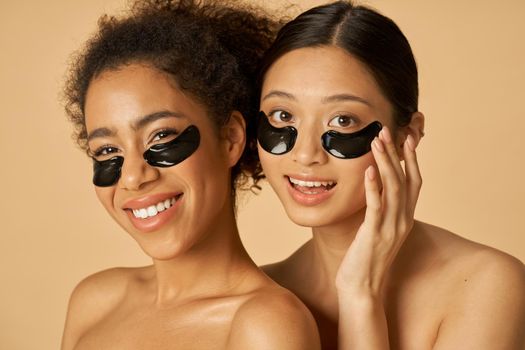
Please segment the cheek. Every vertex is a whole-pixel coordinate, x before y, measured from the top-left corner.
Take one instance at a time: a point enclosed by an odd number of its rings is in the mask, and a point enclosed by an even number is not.
[[[279,161],[287,155],[278,156],[270,154],[265,151],[258,145],[258,151],[259,157],[263,171],[267,178],[270,182],[272,181],[273,173],[277,171],[279,165]]]
[[[108,187],[99,187],[95,186],[95,192],[99,200],[103,206],[107,209],[108,204],[110,203],[111,199],[112,188]]]
[[[110,215],[112,218],[116,219],[114,207],[113,205],[116,186],[108,187],[99,187],[95,186],[95,192],[100,202],[106,210]]]
[[[372,152],[370,152],[358,158],[347,160],[341,160],[337,159],[337,166],[346,174],[358,175],[362,175],[363,180],[364,178],[364,174],[367,168],[371,165],[375,166],[376,164]]]
[[[259,147],[258,149],[261,166],[267,182],[273,189],[281,200],[285,199],[282,197],[287,195],[285,183],[286,183],[283,179],[284,173],[286,168],[285,164],[289,164],[286,158],[288,156],[287,154],[281,155],[274,155],[266,152]]]
[[[223,197],[229,195],[228,187],[229,181],[229,161],[217,148],[204,144],[199,151],[195,153],[186,160],[177,171],[177,175],[186,182],[191,189],[194,198],[205,202],[200,204],[212,203],[219,200]],[[213,201],[208,201],[211,197]]]
[[[338,176],[341,182],[345,184],[353,184],[354,186],[359,185],[364,189],[364,185],[365,173],[366,169],[370,166],[376,166],[374,158],[371,152],[359,158],[348,160],[335,160],[334,167],[338,172]]]
[[[337,201],[342,203],[341,208],[346,208],[343,210],[355,211],[366,205],[365,192],[365,187],[364,183],[365,179],[365,170],[371,165],[375,166],[373,155],[370,153],[361,157],[350,160],[336,160],[334,163],[334,169],[337,169],[338,177],[338,192]]]

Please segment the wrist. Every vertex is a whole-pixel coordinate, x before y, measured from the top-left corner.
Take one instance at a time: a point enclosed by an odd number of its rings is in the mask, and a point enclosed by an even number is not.
[[[363,282],[353,283],[343,282],[336,280],[336,288],[339,298],[353,297],[362,298],[380,298],[382,295],[382,286],[369,282]]]
[[[338,301],[340,306],[349,307],[370,308],[368,309],[383,308],[383,299],[381,294],[377,291],[370,288],[356,288],[348,289],[350,288],[343,289],[339,288],[337,289]]]

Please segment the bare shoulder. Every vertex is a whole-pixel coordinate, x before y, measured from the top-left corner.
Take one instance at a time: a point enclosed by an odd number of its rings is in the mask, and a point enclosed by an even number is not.
[[[320,341],[315,321],[309,311],[296,296],[284,288],[276,286],[260,288],[238,308],[232,323],[228,349],[297,349],[320,349]]]
[[[434,247],[436,247],[435,254],[439,255],[443,267],[449,270],[461,271],[471,277],[482,280],[500,279],[502,278],[511,283],[524,283],[525,271],[523,263],[516,258],[508,254],[488,246],[475,242],[469,240],[442,228],[418,222],[417,225]]]
[[[471,344],[465,344],[466,348],[489,349],[493,348],[510,349],[521,349],[525,344],[525,274],[525,267],[521,261],[499,250],[467,240],[443,229],[428,225],[418,223],[427,234],[435,247],[435,255],[440,257],[435,265],[440,267],[442,285],[448,284],[449,306],[440,328],[436,349],[445,348],[459,343],[460,339],[470,339]]]
[[[146,268],[113,268],[107,270],[101,271],[87,277],[77,284],[72,293],[69,302],[62,343],[62,349],[72,349],[75,345],[80,337],[112,311],[124,297],[130,284],[143,276]]]
[[[458,243],[456,258],[449,260],[450,268],[460,273],[464,283],[464,295],[459,300],[468,306],[489,304],[490,308],[495,307],[504,312],[508,318],[513,314],[521,317],[525,322],[525,265],[515,257],[491,247],[468,241],[468,243]]]

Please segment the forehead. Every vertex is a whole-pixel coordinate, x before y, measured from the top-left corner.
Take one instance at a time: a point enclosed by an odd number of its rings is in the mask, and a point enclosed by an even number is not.
[[[341,48],[333,46],[324,46],[313,48],[303,48],[291,51],[280,58],[273,64],[266,74],[262,89],[263,95],[272,90],[282,90],[302,97],[315,99],[336,94],[352,94],[363,98],[375,105],[389,105],[372,75],[364,64]]]
[[[86,94],[85,113],[87,130],[103,126],[115,126],[129,124],[140,117],[161,111],[172,111],[183,115],[195,123],[207,118],[206,108],[178,88],[175,81],[168,75],[147,65],[133,64],[118,69],[105,71],[92,80]]]

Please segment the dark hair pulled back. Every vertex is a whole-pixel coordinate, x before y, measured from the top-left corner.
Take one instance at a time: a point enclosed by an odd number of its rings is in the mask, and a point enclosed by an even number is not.
[[[349,1],[338,1],[333,3],[312,8],[285,25],[280,31],[275,41],[264,57],[262,62],[258,80],[261,87],[265,75],[273,63],[288,52],[302,48],[326,46],[336,46],[345,50],[364,64],[372,74],[383,93],[393,106],[393,117],[397,126],[405,126],[410,123],[412,114],[418,110],[418,75],[416,63],[408,41],[399,28],[392,20],[367,7],[354,5]]]
[[[250,128],[255,118],[258,97],[255,82],[261,58],[272,42],[279,25],[260,10],[234,1],[198,0],[138,0],[131,8],[129,14],[122,18],[105,15],[99,19],[97,32],[74,57],[64,89],[66,114],[75,127],[74,137],[81,148],[87,151],[87,135],[84,111],[86,94],[91,81],[105,71],[136,63],[147,64],[171,76],[180,88],[191,95],[207,109],[210,118],[218,128],[226,123],[233,111],[241,112]],[[255,150],[249,150],[249,144],[238,163],[232,170],[232,189],[246,185],[251,177],[256,188],[262,173]]]

